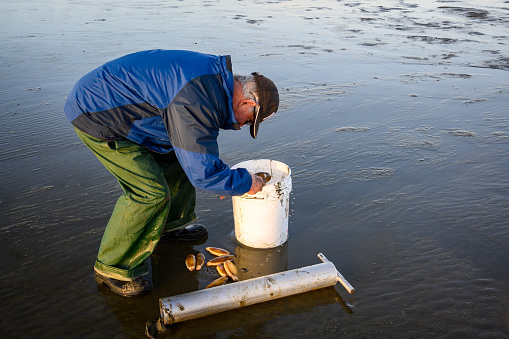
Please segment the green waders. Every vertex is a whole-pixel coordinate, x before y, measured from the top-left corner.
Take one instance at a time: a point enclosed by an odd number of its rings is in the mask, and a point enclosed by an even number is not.
[[[163,231],[177,228],[197,219],[194,209],[195,205],[195,189],[189,181],[176,158],[174,152],[167,154],[156,154],[145,147],[127,140],[117,141],[101,141],[86,134],[76,129],[78,135],[88,148],[92,150],[101,162],[117,179],[124,193],[118,200],[107,225],[102,239],[94,269],[104,276],[119,280],[130,281],[148,274],[148,266],[145,261],[150,257],[158,242]]]

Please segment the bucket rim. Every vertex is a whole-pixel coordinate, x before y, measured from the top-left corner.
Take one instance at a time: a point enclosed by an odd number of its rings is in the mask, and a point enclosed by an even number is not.
[[[250,160],[246,160],[238,163],[232,166],[231,169],[233,169],[242,168],[242,164],[250,162],[261,161],[273,162],[279,164],[286,166],[287,170],[288,168],[288,172],[287,176],[290,176],[291,174],[291,167],[286,164],[278,160],[270,159],[252,159]]]
[[[268,183],[263,187],[261,191],[251,195],[246,193],[242,195],[238,196],[234,196],[233,199],[249,200],[253,201],[258,200],[262,201],[274,197],[275,195],[280,196],[281,194],[275,191],[285,192],[283,194],[289,194],[292,189],[291,172],[291,168],[286,164],[282,162],[277,160],[267,159],[254,159],[250,160],[243,161],[231,167],[233,169],[247,167],[248,170],[256,165],[257,162],[261,162],[268,163],[271,168],[277,167],[279,171],[284,171],[284,177],[280,180]],[[275,185],[279,185],[278,189]]]

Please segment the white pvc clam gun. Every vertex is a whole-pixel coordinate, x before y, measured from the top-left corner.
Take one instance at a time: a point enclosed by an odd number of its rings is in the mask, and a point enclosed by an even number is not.
[[[356,291],[350,284],[337,270],[334,264],[327,259],[323,254],[319,252],[318,256],[322,263],[237,282],[229,283],[224,285],[159,299],[161,321],[167,326],[175,323],[198,318],[271,300],[277,299],[326,287],[333,286],[339,281],[351,295]]]
[[[235,238],[242,244],[250,247],[259,248],[271,248],[279,246],[286,242],[288,238],[288,224],[290,204],[290,193],[292,189],[291,172],[290,168],[285,164],[276,160],[260,159],[258,160],[248,160],[235,165],[231,168],[246,168],[251,174],[255,174],[259,172],[264,172],[270,174],[270,179],[266,184],[261,191],[253,195],[245,194],[241,196],[235,196],[232,198],[235,229]]]

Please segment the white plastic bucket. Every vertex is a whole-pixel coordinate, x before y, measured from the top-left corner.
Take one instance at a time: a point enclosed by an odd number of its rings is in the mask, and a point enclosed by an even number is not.
[[[241,196],[235,196],[232,198],[235,227],[235,238],[242,244],[250,247],[259,248],[271,248],[279,246],[286,242],[288,238],[288,226],[290,195],[292,189],[291,176],[291,170],[286,164],[273,160],[261,159],[245,161],[235,165],[231,168],[246,168],[250,173],[265,172],[271,174],[271,179],[266,184],[261,191],[253,195],[245,194]]]

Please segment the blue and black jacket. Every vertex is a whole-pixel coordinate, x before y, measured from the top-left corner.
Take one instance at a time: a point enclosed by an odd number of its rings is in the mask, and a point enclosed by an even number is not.
[[[244,169],[232,170],[220,160],[217,140],[219,129],[239,129],[232,107],[233,85],[233,77],[230,57],[210,55],[187,51],[152,50],[133,53],[109,62],[92,71],[79,80],[72,90],[65,106],[66,116],[76,128],[100,140],[130,140],[159,153],[167,153],[174,151],[182,167],[193,185],[203,190],[220,195],[242,195],[251,188],[251,175]]]

